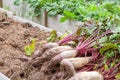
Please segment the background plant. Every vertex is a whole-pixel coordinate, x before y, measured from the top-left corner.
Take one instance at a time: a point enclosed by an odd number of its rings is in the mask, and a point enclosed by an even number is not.
[[[32,14],[34,16],[39,16],[44,12],[42,11],[46,10],[48,14],[48,16],[54,16],[58,15],[58,14],[63,16],[60,20],[60,22],[63,22],[67,20],[71,20],[84,22],[86,21],[93,20],[98,23],[105,26],[118,26],[120,21],[120,11],[119,13],[120,9],[120,1],[118,0],[99,0],[101,1],[97,0],[17,0],[13,3],[18,6],[21,2],[26,2],[29,6],[29,7],[33,9],[34,12],[30,14]]]

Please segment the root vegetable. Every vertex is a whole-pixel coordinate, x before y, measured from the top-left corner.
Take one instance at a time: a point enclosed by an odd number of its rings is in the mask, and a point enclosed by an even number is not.
[[[42,51],[39,50],[37,50],[33,53],[32,57],[35,58],[40,56],[44,53],[41,53],[44,51],[40,50]]]
[[[56,43],[51,42],[46,44],[45,44],[41,50],[36,50],[33,55],[33,58],[39,57],[48,49],[50,49],[54,47],[57,47],[59,45]]]
[[[65,51],[57,55],[51,59],[51,62],[54,64],[58,63],[63,59],[68,58],[72,58],[76,56],[77,55],[77,51],[75,50],[67,50],[69,51]]]
[[[14,59],[18,59],[22,61],[22,62],[26,62],[31,60],[32,58],[24,56],[20,57],[13,57]]]
[[[65,68],[65,69],[70,75],[74,75],[76,73],[75,69],[82,67],[89,63],[92,59],[91,57],[77,57],[75,58],[63,59],[60,64],[61,64],[61,66]]]
[[[44,57],[48,59],[50,58],[50,59],[62,52],[69,50],[70,50],[74,49],[69,46],[58,46],[53,48],[52,48],[44,53],[44,54],[40,56],[43,57]]]
[[[49,60],[58,54],[67,50],[70,50],[74,49],[69,46],[56,46],[58,47],[54,47],[46,51],[45,52],[45,53],[41,55],[41,56],[36,58],[31,61],[33,66],[36,67],[40,65],[42,63]]]
[[[52,48],[58,46],[58,44],[56,43],[51,42],[46,44],[43,46],[43,48],[44,50]]]
[[[77,73],[72,77],[69,79],[67,80],[104,80],[102,75],[96,71],[91,71],[89,72],[81,72]]]

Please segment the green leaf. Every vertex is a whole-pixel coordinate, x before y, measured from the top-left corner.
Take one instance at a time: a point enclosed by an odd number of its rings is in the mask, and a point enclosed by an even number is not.
[[[57,34],[56,30],[52,30],[49,37],[47,39],[48,42],[54,42],[56,40],[57,36]]]
[[[120,73],[118,73],[115,77],[116,79],[120,79]]]
[[[111,40],[115,40],[120,38],[119,34],[115,33],[117,34],[113,34],[109,37],[110,39]]]
[[[15,6],[19,6],[20,4],[20,0],[15,0],[14,3]]]
[[[100,50],[101,55],[102,54],[106,51],[112,49],[118,49],[118,45],[117,44],[108,43],[104,44],[104,45]]]
[[[24,47],[25,53],[27,56],[31,56],[35,50],[35,45],[36,39],[34,39],[30,42],[33,42],[29,45]]]
[[[66,17],[61,17],[60,20],[61,23],[65,22],[68,18]]]
[[[108,51],[104,53],[105,58],[108,59],[114,57],[114,52],[112,50],[108,50]]]
[[[105,64],[104,67],[105,70],[108,70],[109,68],[107,64]]]
[[[106,36],[102,37],[100,40],[99,38],[99,43],[106,42],[108,38],[106,37],[108,36]]]
[[[51,11],[47,14],[51,17],[53,17],[57,15],[57,12],[55,11]]]
[[[28,57],[29,56],[33,53],[32,52],[30,48],[30,46],[26,46],[24,47],[25,53]]]
[[[69,11],[65,10],[63,12],[66,17],[71,18],[75,18],[77,16],[75,14]]]
[[[113,33],[120,33],[120,26],[118,27],[117,27],[111,30]]]
[[[67,32],[58,37],[59,40],[61,40],[66,37],[69,33]]]
[[[69,11],[65,10],[64,12],[63,10],[64,15],[70,17],[75,17],[75,14]]]
[[[120,54],[120,45],[118,45],[118,50]]]
[[[111,67],[115,66],[115,62],[113,62],[110,64],[110,68],[113,68]]]

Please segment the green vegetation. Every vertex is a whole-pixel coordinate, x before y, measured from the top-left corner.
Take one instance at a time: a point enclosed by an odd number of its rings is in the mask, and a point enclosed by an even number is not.
[[[54,42],[55,41],[57,37],[57,33],[56,30],[52,30],[50,33],[49,37],[47,39],[48,42]]]
[[[55,16],[59,14],[63,16],[60,20],[60,22],[63,22],[67,20],[72,20],[84,22],[86,21],[93,20],[96,22],[100,22],[104,23],[103,25],[107,26],[105,25],[111,26],[111,24],[115,26],[119,24],[118,23],[120,20],[120,1],[118,0],[99,0],[101,1],[97,0],[17,0],[13,3],[16,5],[19,5],[21,1],[25,2],[29,4],[29,7],[34,9],[34,13],[31,13],[35,15],[33,16],[37,16],[41,15],[41,13],[46,9],[49,17],[50,16]]]
[[[31,56],[35,50],[35,45],[36,39],[33,39],[31,42],[31,44],[24,47],[25,53],[27,56]]]

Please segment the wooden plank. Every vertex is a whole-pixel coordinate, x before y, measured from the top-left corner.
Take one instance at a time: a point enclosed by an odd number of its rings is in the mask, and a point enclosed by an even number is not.
[[[2,5],[2,0],[0,0],[0,7],[4,7]]]
[[[44,14],[44,26],[48,27],[48,22],[47,11],[45,9]]]

